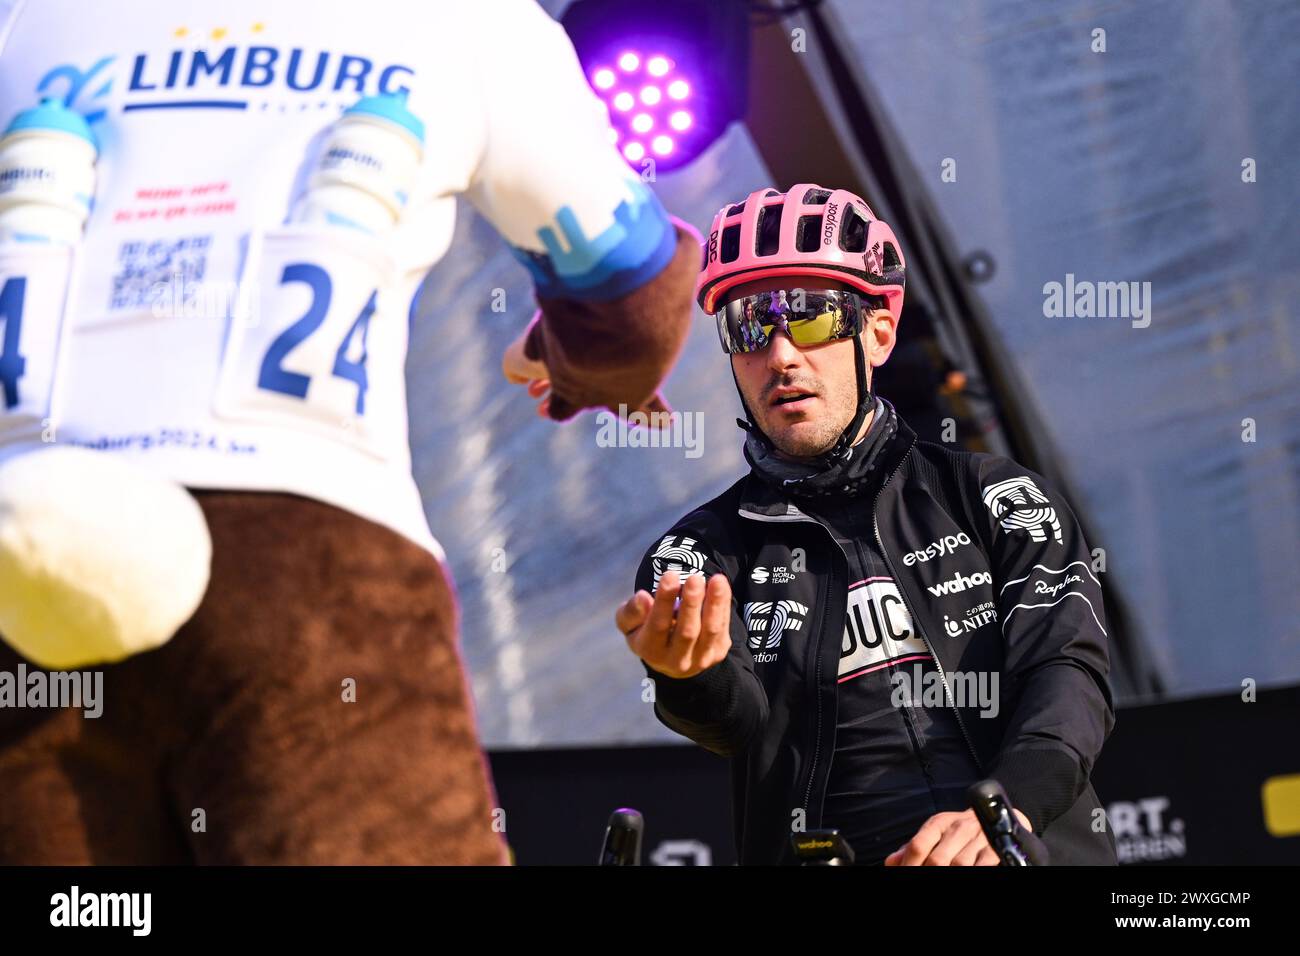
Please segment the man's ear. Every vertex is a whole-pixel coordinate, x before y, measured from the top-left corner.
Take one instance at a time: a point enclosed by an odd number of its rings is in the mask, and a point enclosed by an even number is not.
[[[863,333],[867,356],[871,365],[875,367],[883,365],[891,355],[896,343],[897,320],[888,309],[876,309],[869,312],[865,320]]]

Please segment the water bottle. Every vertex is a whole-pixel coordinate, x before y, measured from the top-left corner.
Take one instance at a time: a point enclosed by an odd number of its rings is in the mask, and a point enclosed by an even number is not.
[[[385,94],[365,97],[346,110],[327,135],[322,154],[289,218],[293,222],[349,227],[373,235],[381,235],[392,228],[407,203],[423,155],[424,125],[407,107],[404,94]]]
[[[92,208],[95,183],[95,164],[98,154],[97,142],[85,118],[55,98],[46,98],[37,106],[18,113],[0,138],[0,242],[77,243]]]

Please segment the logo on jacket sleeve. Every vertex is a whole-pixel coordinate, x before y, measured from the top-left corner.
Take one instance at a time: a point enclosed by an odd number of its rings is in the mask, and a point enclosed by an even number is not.
[[[1005,582],[999,596],[1017,602],[1006,614],[1007,621],[1018,611],[1057,607],[1070,598],[1077,598],[1083,604],[1101,632],[1106,633],[1098,612],[1102,600],[1099,580],[1094,576],[1083,561],[1075,561],[1062,568],[1052,568],[1036,563],[1027,575]],[[1097,605],[1092,602],[1095,597]]]
[[[1020,530],[1027,531],[1034,542],[1046,542],[1050,533],[1057,543],[1063,543],[1061,526],[1051,502],[1028,476],[1021,476],[997,482],[983,489],[982,494],[983,501],[1003,529],[1009,532]]]
[[[696,549],[696,542],[694,538],[669,534],[662,539],[651,556],[653,576],[652,590],[657,588],[661,577],[667,570],[678,569],[682,581],[694,574],[704,575],[705,555]]]
[[[749,602],[744,605],[743,616],[748,634],[748,643],[752,651],[768,650],[773,653],[754,653],[755,662],[769,662],[776,659],[775,649],[779,648],[786,633],[800,630],[809,610],[807,606],[791,600],[780,600],[773,602]]]

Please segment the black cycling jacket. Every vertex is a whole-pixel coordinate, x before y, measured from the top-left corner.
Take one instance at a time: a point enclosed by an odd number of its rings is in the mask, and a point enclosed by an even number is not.
[[[940,706],[951,706],[982,773],[999,780],[1048,847],[1054,864],[1115,864],[1115,843],[1088,777],[1115,720],[1101,587],[1092,569],[1092,556],[1069,506],[1041,476],[1003,456],[955,451],[918,439],[900,418],[898,438],[885,453],[883,484],[870,505],[877,539],[914,627],[945,673]],[[788,863],[791,830],[819,827],[836,726],[837,670],[847,620],[848,568],[844,552],[824,526],[751,472],[714,500],[687,514],[647,551],[638,569],[636,587],[653,592],[663,571],[727,575],[732,587],[731,650],[726,660],[691,678],[671,679],[645,666],[656,685],[655,714],[663,724],[732,762],[732,802],[736,843],[741,864]],[[998,712],[982,712],[975,693],[962,695],[954,682],[998,676]]]

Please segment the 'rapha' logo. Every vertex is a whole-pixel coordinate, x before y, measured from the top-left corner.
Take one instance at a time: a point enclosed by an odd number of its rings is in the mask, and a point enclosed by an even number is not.
[[[1058,544],[1063,542],[1061,526],[1051,502],[1028,476],[1021,476],[997,482],[983,489],[981,497],[1003,529],[1009,532],[1020,530],[1027,531],[1034,542],[1046,542],[1050,533]]]

